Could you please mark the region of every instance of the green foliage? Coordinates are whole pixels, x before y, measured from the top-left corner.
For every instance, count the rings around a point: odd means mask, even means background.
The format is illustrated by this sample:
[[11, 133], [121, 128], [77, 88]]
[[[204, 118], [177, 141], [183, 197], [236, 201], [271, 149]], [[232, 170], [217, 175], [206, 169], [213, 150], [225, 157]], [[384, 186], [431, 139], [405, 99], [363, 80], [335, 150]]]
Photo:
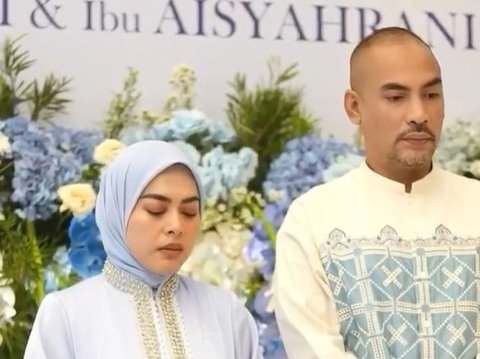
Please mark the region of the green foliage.
[[302, 90], [298, 88], [287, 87], [298, 74], [297, 65], [293, 64], [282, 70], [278, 61], [272, 60], [268, 63], [269, 75], [269, 81], [265, 84], [260, 83], [253, 89], [248, 89], [246, 76], [242, 74], [237, 74], [231, 83], [232, 93], [228, 94], [227, 113], [229, 120], [238, 135], [239, 146], [249, 146], [258, 153], [260, 165], [257, 176], [251, 186], [253, 190], [261, 191], [261, 185], [264, 181], [271, 161], [282, 152], [285, 145], [289, 140], [313, 132], [314, 128], [312, 119], [302, 108]]
[[137, 123], [138, 119], [135, 113], [141, 94], [137, 89], [138, 71], [137, 71], [129, 67], [127, 75], [123, 83], [123, 87], [120, 92], [115, 94], [110, 104], [104, 129], [104, 134], [106, 138], [118, 138], [123, 129]]
[[70, 80], [66, 78], [57, 79], [51, 74], [44, 79], [43, 86], [39, 84], [37, 80], [33, 80], [30, 91], [27, 94], [26, 99], [32, 104], [31, 117], [32, 121], [42, 120], [49, 121], [55, 114], [63, 111], [70, 100], [62, 96], [64, 94], [68, 91], [68, 87]]
[[41, 85], [37, 80], [29, 81], [22, 80], [21, 75], [34, 64], [34, 60], [31, 59], [28, 51], [22, 49], [19, 43], [22, 37], [13, 40], [6, 38], [2, 46], [2, 52], [0, 62], [0, 119], [5, 119], [19, 114], [19, 106], [26, 105], [30, 110], [30, 117], [32, 121], [42, 120], [49, 121], [57, 113], [63, 112], [70, 100], [64, 96], [69, 90], [68, 86], [71, 80], [65, 77], [58, 78], [49, 73]]
[[[11, 287], [15, 293], [15, 309], [17, 313], [14, 317], [12, 324], [0, 329], [3, 339], [3, 343], [0, 347], [0, 358], [22, 358], [28, 337], [39, 305], [45, 294], [44, 289], [45, 270], [46, 264], [53, 264], [52, 270], [56, 269], [52, 259], [59, 246], [65, 243], [66, 228], [64, 227], [65, 223], [61, 218], [55, 218], [49, 221], [32, 223], [19, 218], [12, 210], [4, 210], [5, 219], [0, 222], [0, 246], [3, 258], [3, 274], [7, 281], [7, 285]], [[75, 276], [71, 275], [67, 277], [58, 275], [59, 283], [59, 288], [65, 288], [77, 280]]]

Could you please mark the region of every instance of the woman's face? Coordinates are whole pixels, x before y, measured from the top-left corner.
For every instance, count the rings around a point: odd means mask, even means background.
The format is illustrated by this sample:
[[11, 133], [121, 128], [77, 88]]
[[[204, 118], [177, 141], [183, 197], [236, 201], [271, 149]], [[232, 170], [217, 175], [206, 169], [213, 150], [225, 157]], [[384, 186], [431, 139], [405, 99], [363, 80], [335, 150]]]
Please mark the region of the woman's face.
[[126, 233], [127, 245], [138, 262], [152, 273], [168, 275], [177, 272], [189, 256], [192, 250], [200, 231], [201, 220], [200, 213], [200, 200], [196, 183], [190, 171], [184, 165], [174, 165], [157, 175], [146, 187], [140, 196], [128, 220]]

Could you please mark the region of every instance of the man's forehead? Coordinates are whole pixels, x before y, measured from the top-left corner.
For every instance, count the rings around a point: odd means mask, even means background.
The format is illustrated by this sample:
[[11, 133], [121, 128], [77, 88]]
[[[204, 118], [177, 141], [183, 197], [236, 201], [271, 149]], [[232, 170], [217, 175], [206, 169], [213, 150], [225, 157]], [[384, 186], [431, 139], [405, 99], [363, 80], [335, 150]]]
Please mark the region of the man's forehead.
[[357, 52], [355, 57], [352, 57], [350, 67], [350, 84], [352, 89], [358, 88], [365, 81], [378, 79], [379, 80], [389, 82], [388, 77], [392, 77], [392, 81], [395, 76], [394, 72], [400, 72], [400, 75], [408, 76], [408, 68], [409, 64], [416, 69], [419, 68], [428, 68], [428, 72], [432, 72], [432, 76], [440, 76], [440, 70], [437, 62], [430, 50], [423, 45], [413, 40], [409, 40], [411, 41], [378, 43], [363, 48]]

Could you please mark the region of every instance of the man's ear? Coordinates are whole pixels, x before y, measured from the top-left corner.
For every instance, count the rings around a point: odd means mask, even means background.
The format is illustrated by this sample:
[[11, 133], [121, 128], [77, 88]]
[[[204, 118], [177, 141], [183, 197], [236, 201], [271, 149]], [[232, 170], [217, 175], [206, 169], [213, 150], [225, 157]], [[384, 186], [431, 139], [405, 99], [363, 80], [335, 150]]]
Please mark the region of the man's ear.
[[345, 91], [344, 98], [344, 108], [351, 122], [356, 125], [360, 125], [361, 123], [361, 116], [359, 110], [359, 97], [357, 93], [353, 90], [349, 89]]

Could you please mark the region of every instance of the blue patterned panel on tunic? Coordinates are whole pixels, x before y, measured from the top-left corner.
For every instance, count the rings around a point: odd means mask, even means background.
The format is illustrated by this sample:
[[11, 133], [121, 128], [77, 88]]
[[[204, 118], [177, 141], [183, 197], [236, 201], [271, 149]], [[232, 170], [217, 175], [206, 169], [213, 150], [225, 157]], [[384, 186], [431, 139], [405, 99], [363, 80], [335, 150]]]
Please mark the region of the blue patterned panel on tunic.
[[386, 226], [376, 239], [350, 239], [341, 230], [334, 230], [325, 244], [319, 249], [335, 300], [341, 331], [346, 349], [362, 359], [420, 358], [427, 359], [474, 359], [479, 352], [480, 332], [479, 300], [480, 296], [480, 239], [462, 239], [454, 237], [446, 227], [439, 226], [432, 238], [409, 241], [402, 240], [393, 228]]

